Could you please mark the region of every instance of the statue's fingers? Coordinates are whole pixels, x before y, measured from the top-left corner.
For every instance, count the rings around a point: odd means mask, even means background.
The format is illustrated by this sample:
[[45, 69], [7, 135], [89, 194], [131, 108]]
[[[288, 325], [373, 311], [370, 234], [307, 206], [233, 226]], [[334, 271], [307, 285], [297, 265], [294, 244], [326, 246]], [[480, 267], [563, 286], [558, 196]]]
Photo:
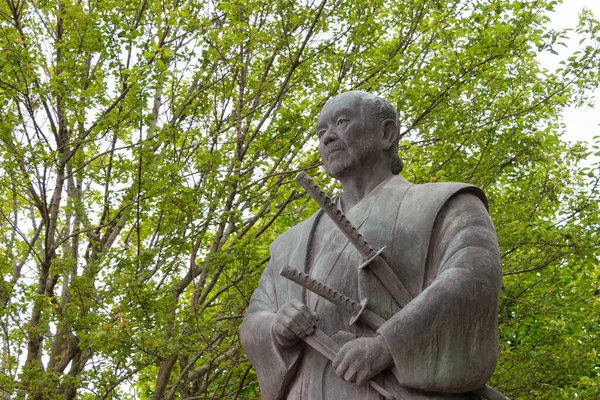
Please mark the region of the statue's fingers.
[[275, 334], [282, 337], [286, 339], [292, 340], [297, 338], [293, 331], [289, 329], [286, 325], [280, 324], [276, 324], [273, 329]]
[[348, 382], [353, 383], [356, 381], [356, 377], [357, 373], [356, 369], [351, 367], [352, 368], [348, 368], [348, 369], [342, 378]]
[[294, 309], [301, 312], [302, 308], [306, 308], [306, 306], [303, 302], [298, 299], [292, 299], [288, 304]]
[[315, 325], [316, 325], [316, 320], [312, 317], [309, 314], [308, 316], [303, 313], [299, 314], [295, 320], [301, 327], [304, 332], [308, 335], [313, 333]]
[[300, 325], [302, 326], [303, 330], [307, 330], [308, 328], [313, 326], [316, 322], [315, 318], [312, 312], [301, 302], [297, 301], [298, 302], [292, 303], [287, 309], [283, 310], [283, 314], [287, 316], [292, 320], [296, 321]]
[[309, 321], [303, 320], [304, 323], [302, 325], [302, 331], [304, 334], [304, 336], [308, 336], [313, 334], [315, 329], [315, 324]]
[[355, 383], [359, 385], [361, 385], [367, 382], [368, 381], [370, 377], [365, 373], [359, 370], [355, 377]]
[[343, 347], [342, 347], [334, 359], [332, 363], [332, 366], [336, 373], [341, 379], [346, 371], [348, 362], [348, 361]]
[[298, 312], [297, 307], [294, 303], [290, 302], [284, 306], [280, 309], [280, 314], [293, 318]]
[[289, 308], [282, 309], [281, 318], [285, 325], [288, 326], [293, 323], [298, 324], [299, 320], [303, 318], [301, 313], [293, 307], [289, 307]]
[[304, 306], [300, 311], [305, 319], [307, 320], [310, 325], [315, 325], [320, 317], [315, 313], [313, 312], [306, 306]]
[[316, 315], [303, 303], [296, 299], [293, 299], [297, 301], [295, 301], [291, 304], [295, 311], [300, 314], [309, 321], [314, 319]]
[[291, 319], [287, 325], [287, 326], [296, 336], [297, 337], [302, 338], [312, 333], [311, 328], [313, 327], [304, 321], [296, 319]]
[[312, 334], [314, 330], [314, 326], [316, 322], [314, 320], [310, 315], [303, 312], [299, 310], [291, 310], [289, 316], [290, 321], [294, 321], [295, 325], [297, 325], [298, 329], [293, 328], [293, 330], [299, 334], [304, 336]]
[[275, 339], [280, 346], [288, 347], [294, 344], [299, 338], [290, 330], [282, 324], [275, 324], [273, 327], [273, 332]]

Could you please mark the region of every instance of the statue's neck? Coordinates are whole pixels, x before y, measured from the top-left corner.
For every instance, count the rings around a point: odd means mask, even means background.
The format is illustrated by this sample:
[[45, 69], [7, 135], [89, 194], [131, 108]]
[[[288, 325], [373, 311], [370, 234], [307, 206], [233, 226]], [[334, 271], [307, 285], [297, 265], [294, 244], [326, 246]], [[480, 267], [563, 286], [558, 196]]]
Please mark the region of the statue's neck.
[[372, 170], [368, 171], [361, 171], [361, 173], [356, 173], [351, 176], [345, 178], [339, 178], [342, 185], [342, 191], [340, 199], [342, 208], [345, 212], [350, 209], [359, 202], [373, 190], [386, 180], [394, 176], [389, 170], [383, 170], [375, 171]]

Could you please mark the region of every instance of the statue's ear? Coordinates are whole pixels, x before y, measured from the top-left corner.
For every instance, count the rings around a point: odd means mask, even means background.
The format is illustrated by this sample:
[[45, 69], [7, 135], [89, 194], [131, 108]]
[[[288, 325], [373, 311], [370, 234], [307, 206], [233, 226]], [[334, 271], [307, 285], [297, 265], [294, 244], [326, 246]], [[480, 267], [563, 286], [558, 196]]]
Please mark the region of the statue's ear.
[[383, 146], [384, 150], [387, 150], [392, 147], [392, 145], [398, 141], [399, 131], [398, 127], [395, 121], [391, 119], [386, 119], [382, 121], [381, 120], [380, 129], [381, 127]]

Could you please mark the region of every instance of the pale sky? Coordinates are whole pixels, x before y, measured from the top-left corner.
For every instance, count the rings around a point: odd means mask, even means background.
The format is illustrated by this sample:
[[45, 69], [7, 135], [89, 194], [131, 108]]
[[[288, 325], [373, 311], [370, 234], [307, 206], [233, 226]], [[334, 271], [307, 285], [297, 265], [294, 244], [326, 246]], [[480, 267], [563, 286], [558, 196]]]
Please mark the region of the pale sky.
[[[581, 109], [570, 108], [566, 109], [563, 115], [563, 121], [566, 125], [566, 130], [565, 139], [571, 141], [575, 141], [579, 140], [591, 142], [593, 137], [600, 135], [600, 91], [594, 92], [595, 98], [595, 108], [591, 109], [585, 108]], [[564, 0], [563, 4], [557, 6], [556, 12], [552, 17], [551, 27], [555, 29], [568, 28], [575, 28], [578, 20], [578, 16], [583, 7], [591, 9], [596, 19], [600, 18], [600, 0]], [[572, 39], [568, 44], [568, 49], [560, 46], [556, 49], [560, 54], [556, 56], [550, 54], [540, 57], [541, 61], [546, 68], [551, 69], [555, 68], [560, 60], [569, 56], [574, 50], [578, 43], [579, 39], [575, 38], [575, 32], [571, 32]], [[600, 161], [600, 157], [593, 157], [589, 162], [595, 162]]]

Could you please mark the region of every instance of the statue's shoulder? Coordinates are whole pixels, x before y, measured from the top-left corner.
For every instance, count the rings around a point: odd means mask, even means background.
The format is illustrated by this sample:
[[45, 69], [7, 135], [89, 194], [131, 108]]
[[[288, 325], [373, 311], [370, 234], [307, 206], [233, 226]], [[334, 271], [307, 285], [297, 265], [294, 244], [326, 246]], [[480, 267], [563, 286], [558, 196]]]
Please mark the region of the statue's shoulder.
[[286, 247], [299, 243], [303, 238], [307, 236], [311, 229], [313, 225], [318, 212], [315, 212], [312, 216], [305, 220], [289, 228], [288, 230], [281, 234], [272, 242], [270, 247], [272, 251], [283, 246]]
[[436, 182], [434, 183], [412, 184], [407, 192], [408, 198], [418, 204], [434, 203], [440, 206], [444, 204], [449, 200], [455, 196], [462, 193], [471, 193], [482, 201], [486, 208], [488, 207], [488, 201], [483, 191], [476, 186], [470, 184], [458, 182]]

